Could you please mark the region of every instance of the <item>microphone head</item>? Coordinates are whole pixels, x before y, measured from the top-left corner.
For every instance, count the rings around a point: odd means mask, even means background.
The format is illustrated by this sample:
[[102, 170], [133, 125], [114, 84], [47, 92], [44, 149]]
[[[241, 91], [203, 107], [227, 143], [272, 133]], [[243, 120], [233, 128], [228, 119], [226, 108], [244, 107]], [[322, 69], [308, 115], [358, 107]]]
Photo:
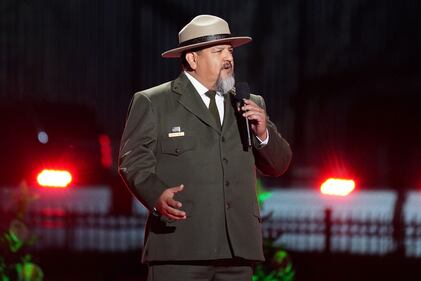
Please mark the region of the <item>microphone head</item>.
[[250, 90], [249, 86], [247, 82], [237, 82], [235, 86], [235, 98], [237, 101], [241, 101], [244, 99], [249, 99], [250, 97]]

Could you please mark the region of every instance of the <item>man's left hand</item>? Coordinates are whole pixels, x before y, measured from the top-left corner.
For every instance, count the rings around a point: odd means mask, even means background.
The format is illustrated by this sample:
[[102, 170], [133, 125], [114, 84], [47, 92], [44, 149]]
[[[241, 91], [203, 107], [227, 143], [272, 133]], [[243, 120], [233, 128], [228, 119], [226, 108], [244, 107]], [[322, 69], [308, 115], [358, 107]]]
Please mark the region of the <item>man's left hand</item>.
[[254, 102], [248, 99], [244, 99], [244, 105], [241, 109], [244, 111], [243, 116], [249, 120], [251, 121], [251, 128], [254, 134], [261, 140], [265, 140], [267, 137], [267, 116], [265, 110], [260, 107]]

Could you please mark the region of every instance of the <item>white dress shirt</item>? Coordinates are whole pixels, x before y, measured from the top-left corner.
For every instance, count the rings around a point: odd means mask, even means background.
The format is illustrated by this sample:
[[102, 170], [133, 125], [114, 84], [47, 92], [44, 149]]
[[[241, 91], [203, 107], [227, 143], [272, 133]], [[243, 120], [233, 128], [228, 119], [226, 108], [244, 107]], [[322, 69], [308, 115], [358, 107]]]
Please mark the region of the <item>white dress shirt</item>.
[[[206, 94], [209, 90], [204, 86], [196, 79], [193, 76], [186, 72], [183, 73], [185, 73], [187, 77], [193, 85], [196, 90], [199, 94], [205, 105], [209, 108], [210, 100], [210, 99]], [[221, 127], [224, 119], [224, 98], [223, 94], [217, 91], [215, 96], [215, 100], [219, 114], [221, 123]]]
[[[206, 94], [209, 90], [207, 88], [191, 75], [185, 71], [184, 73], [193, 85], [196, 90], [199, 94], [205, 105], [209, 108], [210, 100], [210, 99]], [[217, 91], [216, 92], [215, 99], [220, 118], [221, 122], [221, 127], [224, 119], [224, 97], [222, 93]], [[261, 140], [256, 136], [262, 146], [267, 144], [269, 139], [269, 134], [267, 130], [267, 138], [263, 141]]]

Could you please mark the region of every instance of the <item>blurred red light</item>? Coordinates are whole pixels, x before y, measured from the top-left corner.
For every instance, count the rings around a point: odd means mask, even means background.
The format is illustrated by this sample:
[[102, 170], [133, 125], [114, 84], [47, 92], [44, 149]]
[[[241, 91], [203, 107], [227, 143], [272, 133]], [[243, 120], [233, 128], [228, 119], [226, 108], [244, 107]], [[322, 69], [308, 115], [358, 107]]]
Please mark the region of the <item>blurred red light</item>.
[[350, 179], [329, 178], [321, 185], [320, 189], [322, 194], [328, 195], [341, 196], [346, 196], [350, 194], [355, 188], [355, 181]]
[[99, 137], [98, 142], [99, 140], [101, 155], [101, 160], [102, 166], [106, 168], [110, 168], [112, 165], [112, 156], [111, 141], [108, 135], [104, 134], [101, 134]]
[[53, 170], [45, 169], [39, 173], [37, 177], [37, 181], [39, 185], [43, 187], [56, 188], [66, 188], [72, 181], [72, 176], [70, 172], [65, 170]]

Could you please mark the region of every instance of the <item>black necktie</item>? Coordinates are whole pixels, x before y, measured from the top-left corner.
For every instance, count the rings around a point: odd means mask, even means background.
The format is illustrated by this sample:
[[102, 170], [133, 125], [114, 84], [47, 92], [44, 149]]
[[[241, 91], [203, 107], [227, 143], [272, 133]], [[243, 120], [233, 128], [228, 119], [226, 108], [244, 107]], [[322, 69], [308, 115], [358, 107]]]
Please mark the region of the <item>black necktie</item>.
[[219, 126], [221, 126], [221, 123], [218, 109], [216, 103], [215, 98], [216, 92], [214, 91], [210, 90], [204, 94], [210, 98], [209, 109], [209, 110], [212, 115], [216, 121]]

